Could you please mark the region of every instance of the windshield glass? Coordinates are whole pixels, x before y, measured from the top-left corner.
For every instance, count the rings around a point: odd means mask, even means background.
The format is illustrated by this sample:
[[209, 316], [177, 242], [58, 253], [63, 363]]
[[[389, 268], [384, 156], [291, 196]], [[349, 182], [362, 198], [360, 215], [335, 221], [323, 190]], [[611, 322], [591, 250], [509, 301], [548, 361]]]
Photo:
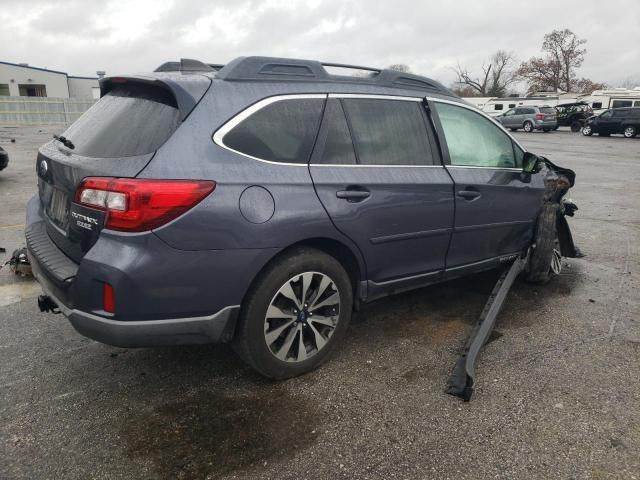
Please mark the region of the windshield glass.
[[148, 154], [158, 149], [179, 126], [179, 110], [171, 93], [158, 86], [131, 83], [127, 83], [116, 87], [104, 96], [64, 132], [63, 136], [72, 142], [75, 147], [72, 152], [85, 156], [105, 158], [124, 157]]

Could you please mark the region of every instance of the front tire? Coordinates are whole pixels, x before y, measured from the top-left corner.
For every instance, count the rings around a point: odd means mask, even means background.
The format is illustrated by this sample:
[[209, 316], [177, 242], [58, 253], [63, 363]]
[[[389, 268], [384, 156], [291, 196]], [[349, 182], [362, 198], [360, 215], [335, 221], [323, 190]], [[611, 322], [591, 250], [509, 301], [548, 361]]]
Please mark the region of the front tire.
[[591, 126], [587, 125], [582, 128], [582, 134], [585, 136], [591, 136], [593, 135], [593, 131]]
[[273, 262], [259, 277], [248, 294], [240, 314], [238, 331], [232, 347], [244, 361], [264, 376], [274, 379], [285, 379], [305, 373], [322, 364], [344, 337], [350, 320], [353, 303], [353, 289], [349, 275], [335, 258], [321, 251], [307, 247], [299, 247]]
[[633, 126], [627, 126], [624, 130], [624, 137], [627, 138], [632, 138], [636, 136], [637, 132], [635, 127]]
[[557, 231], [556, 220], [559, 206], [556, 204], [545, 204], [537, 220], [535, 239], [535, 247], [532, 252], [528, 268], [526, 279], [531, 283], [544, 284], [548, 282], [555, 276], [560, 274], [562, 269], [561, 254], [561, 250]]
[[534, 132], [533, 131], [533, 123], [529, 121], [526, 121], [523, 125], [524, 131], [528, 133]]

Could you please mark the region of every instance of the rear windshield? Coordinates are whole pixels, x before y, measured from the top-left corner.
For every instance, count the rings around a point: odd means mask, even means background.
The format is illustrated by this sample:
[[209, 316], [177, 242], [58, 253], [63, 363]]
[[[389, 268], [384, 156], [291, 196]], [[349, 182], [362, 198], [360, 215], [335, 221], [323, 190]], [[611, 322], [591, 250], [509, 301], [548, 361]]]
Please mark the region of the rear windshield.
[[105, 95], [62, 134], [74, 144], [73, 152], [84, 156], [108, 158], [142, 155], [154, 152], [169, 138], [179, 125], [179, 112], [174, 98], [170, 92], [157, 86], [130, 83], [117, 86]]
[[540, 112], [546, 114], [553, 114], [557, 113], [555, 109], [552, 107], [542, 107], [541, 109], [540, 107]]

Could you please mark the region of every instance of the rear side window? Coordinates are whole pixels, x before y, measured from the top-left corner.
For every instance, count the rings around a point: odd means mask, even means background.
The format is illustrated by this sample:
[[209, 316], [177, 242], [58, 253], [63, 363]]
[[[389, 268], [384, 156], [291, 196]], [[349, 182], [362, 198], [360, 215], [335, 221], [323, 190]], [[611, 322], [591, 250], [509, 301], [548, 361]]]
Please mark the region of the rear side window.
[[435, 106], [444, 134], [449, 152], [451, 165], [466, 166], [501, 167], [516, 168], [521, 161], [522, 155], [520, 148], [517, 156], [514, 150], [513, 143], [507, 134], [492, 122], [481, 115], [465, 108], [443, 103], [435, 102]]
[[632, 106], [632, 101], [630, 100], [614, 100], [612, 103], [611, 108], [615, 108], [630, 107]]
[[307, 164], [313, 146], [322, 110], [324, 99], [295, 99], [279, 100], [260, 109], [233, 128], [224, 136], [223, 141], [226, 146], [236, 151], [259, 159], [277, 162]]
[[173, 94], [157, 86], [143, 85], [130, 83], [119, 86], [110, 91], [104, 96], [62, 134], [74, 144], [73, 152], [84, 156], [105, 158], [124, 157], [147, 154], [155, 151], [169, 138], [179, 125], [180, 116]]
[[433, 165], [434, 161], [427, 138], [426, 124], [421, 109], [421, 103], [414, 101], [370, 99], [345, 99], [342, 100], [353, 137], [359, 165]]

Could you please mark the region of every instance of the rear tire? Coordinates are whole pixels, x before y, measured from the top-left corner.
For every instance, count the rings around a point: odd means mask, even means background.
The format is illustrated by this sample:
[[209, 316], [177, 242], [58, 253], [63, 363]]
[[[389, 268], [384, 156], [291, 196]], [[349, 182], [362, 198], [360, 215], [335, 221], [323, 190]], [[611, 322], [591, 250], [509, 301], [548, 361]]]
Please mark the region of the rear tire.
[[533, 132], [533, 123], [529, 121], [525, 121], [527, 122], [524, 122], [523, 127], [525, 132], [529, 133]]
[[353, 306], [353, 289], [349, 275], [335, 258], [321, 251], [308, 247], [299, 247], [279, 258], [260, 274], [247, 296], [240, 315], [238, 329], [232, 345], [237, 354], [250, 366], [266, 377], [274, 379], [285, 379], [305, 373], [324, 363], [346, 334]]
[[632, 126], [626, 126], [624, 130], [624, 137], [627, 138], [632, 138], [636, 136], [637, 132], [636, 127]]
[[575, 121], [573, 122], [572, 122], [570, 127], [571, 131], [571, 132], [575, 133], [580, 131], [582, 127], [580, 123], [581, 122]]
[[555, 276], [560, 274], [562, 266], [559, 241], [557, 233], [556, 219], [559, 206], [556, 204], [545, 204], [537, 220], [535, 239], [535, 247], [532, 252], [528, 268], [526, 279], [531, 283], [544, 284], [548, 282]]

